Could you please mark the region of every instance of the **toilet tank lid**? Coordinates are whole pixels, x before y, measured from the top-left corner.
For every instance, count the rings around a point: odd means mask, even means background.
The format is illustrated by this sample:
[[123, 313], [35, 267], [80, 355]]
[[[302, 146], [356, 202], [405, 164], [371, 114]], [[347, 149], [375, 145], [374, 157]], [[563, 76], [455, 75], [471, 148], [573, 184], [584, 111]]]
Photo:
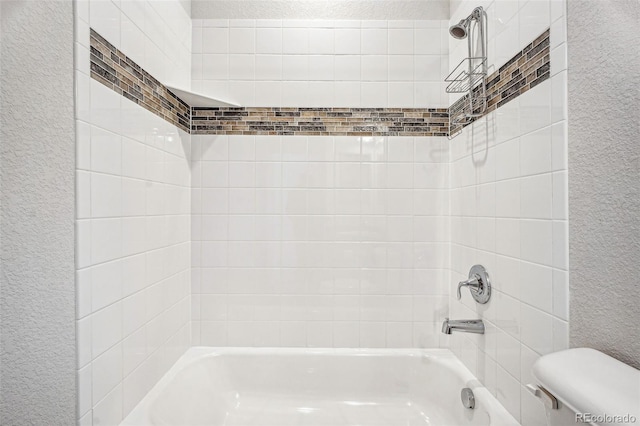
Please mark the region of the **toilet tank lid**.
[[577, 413], [590, 413], [596, 415], [630, 415], [640, 419], [640, 371], [596, 350], [588, 348], [575, 348], [542, 356], [534, 363], [532, 372], [539, 384]]

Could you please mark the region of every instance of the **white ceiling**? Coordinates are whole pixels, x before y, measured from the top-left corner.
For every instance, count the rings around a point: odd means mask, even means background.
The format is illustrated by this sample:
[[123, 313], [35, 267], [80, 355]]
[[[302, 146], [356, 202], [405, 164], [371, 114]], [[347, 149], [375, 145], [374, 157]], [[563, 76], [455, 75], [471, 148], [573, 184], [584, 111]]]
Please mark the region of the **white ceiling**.
[[441, 19], [449, 19], [449, 0], [191, 0], [191, 15], [193, 19], [353, 19], [364, 20]]

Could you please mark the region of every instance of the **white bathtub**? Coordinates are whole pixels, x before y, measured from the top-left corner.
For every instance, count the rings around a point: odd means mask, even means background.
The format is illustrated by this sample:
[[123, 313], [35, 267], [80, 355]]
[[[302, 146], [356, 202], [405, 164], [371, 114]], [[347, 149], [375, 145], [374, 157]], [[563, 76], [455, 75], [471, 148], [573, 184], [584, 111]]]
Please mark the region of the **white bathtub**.
[[[187, 351], [171, 369], [125, 419], [122, 425], [151, 425], [298, 426], [376, 425], [383, 426], [416, 425], [519, 425], [449, 350], [437, 349], [421, 350], [367, 349], [206, 348], [197, 347]], [[464, 409], [460, 399], [460, 390], [465, 387], [473, 388], [476, 400], [476, 409]]]

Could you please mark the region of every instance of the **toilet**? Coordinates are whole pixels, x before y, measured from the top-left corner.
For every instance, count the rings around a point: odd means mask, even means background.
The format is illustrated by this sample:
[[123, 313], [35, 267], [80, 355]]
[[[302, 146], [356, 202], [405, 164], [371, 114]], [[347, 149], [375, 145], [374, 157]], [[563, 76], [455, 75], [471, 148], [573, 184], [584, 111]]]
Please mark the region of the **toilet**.
[[537, 383], [527, 385], [527, 389], [544, 402], [547, 418], [547, 424], [551, 426], [561, 426], [577, 424], [608, 425], [640, 425], [640, 371], [596, 350], [587, 348], [576, 348], [545, 355], [538, 359], [533, 366], [532, 373]]

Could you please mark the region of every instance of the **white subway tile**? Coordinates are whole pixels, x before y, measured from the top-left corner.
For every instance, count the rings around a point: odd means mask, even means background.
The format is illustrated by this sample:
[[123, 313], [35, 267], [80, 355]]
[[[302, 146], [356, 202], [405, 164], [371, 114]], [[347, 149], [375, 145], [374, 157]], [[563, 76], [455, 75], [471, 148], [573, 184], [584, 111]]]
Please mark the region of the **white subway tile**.
[[309, 67], [308, 80], [315, 80], [334, 81], [334, 57], [329, 55], [313, 55], [308, 57], [309, 63]]
[[114, 2], [103, 0], [95, 0], [90, 1], [89, 14], [89, 22], [92, 28], [104, 37], [111, 43], [117, 46], [121, 44], [120, 32], [121, 16], [121, 12]]
[[314, 347], [325, 348], [333, 346], [333, 336], [332, 323], [329, 321], [313, 321], [307, 323], [307, 347]]
[[256, 52], [260, 54], [262, 53], [273, 54], [281, 54], [283, 49], [283, 34], [281, 28], [256, 28]]
[[283, 57], [276, 55], [259, 55], [261, 54], [255, 56], [255, 72], [256, 80], [281, 80], [283, 76]]
[[552, 175], [548, 172], [547, 174], [532, 176], [520, 179], [520, 200], [521, 204], [520, 209], [521, 218], [547, 219], [551, 219], [553, 207]]
[[543, 220], [520, 220], [521, 255], [522, 259], [527, 261], [549, 266], [552, 265], [553, 242], [552, 235], [552, 222]]
[[498, 330], [497, 335], [497, 348], [496, 352], [498, 365], [505, 370], [512, 376], [515, 378], [520, 378], [521, 354], [521, 345], [519, 341], [503, 331]]
[[526, 303], [536, 308], [544, 311], [550, 313], [552, 312], [553, 291], [553, 276], [551, 268], [527, 262], [520, 262], [520, 273], [521, 281], [520, 289], [522, 302]]
[[282, 32], [283, 42], [283, 54], [305, 54], [309, 53], [309, 30], [306, 28], [283, 28]]
[[386, 343], [388, 348], [408, 348], [413, 346], [413, 328], [411, 322], [387, 322], [386, 327]]
[[255, 184], [255, 163], [251, 162], [229, 162], [229, 187], [234, 188], [244, 188], [253, 187]]
[[360, 189], [337, 189], [334, 191], [335, 201], [335, 214], [359, 214], [361, 210], [360, 209]]
[[120, 257], [122, 253], [121, 232], [121, 219], [113, 218], [115, 219], [97, 219], [91, 220], [91, 247], [90, 251], [92, 264], [96, 264], [111, 260]]
[[123, 290], [122, 267], [121, 261], [117, 260], [115, 261], [106, 263], [95, 266], [91, 268], [92, 280], [92, 287], [91, 291], [92, 303], [92, 311], [94, 312], [119, 300], [122, 298]]
[[401, 189], [396, 190], [385, 190], [384, 194], [385, 194], [387, 203], [386, 206], [386, 213], [392, 215], [406, 215], [413, 211], [413, 198], [411, 190]]
[[555, 22], [558, 19], [566, 16], [566, 12], [567, 6], [566, 0], [550, 0], [550, 8], [551, 22]]
[[123, 395], [122, 384], [119, 384], [108, 394], [104, 398], [98, 402], [94, 402], [94, 406], [92, 412], [93, 417], [92, 422], [92, 426], [104, 426], [118, 424], [123, 420]]
[[361, 76], [361, 57], [358, 55], [339, 55], [334, 57], [334, 65], [335, 69], [334, 76], [337, 81], [343, 80], [352, 81], [360, 80]]
[[496, 216], [499, 218], [516, 218], [520, 217], [521, 211], [521, 201], [520, 182], [517, 178], [511, 180], [507, 180], [496, 182], [495, 188], [496, 196]]
[[309, 53], [313, 55], [315, 54], [332, 55], [334, 52], [334, 30], [327, 28], [309, 28]]
[[227, 242], [206, 241], [202, 243], [202, 259], [201, 264], [205, 267], [219, 267], [227, 265]]
[[229, 78], [233, 80], [254, 80], [256, 67], [255, 62], [255, 55], [249, 54], [231, 54], [229, 57]]
[[225, 214], [228, 212], [229, 200], [229, 189], [202, 189], [201, 193], [202, 201], [202, 214]]
[[121, 137], [114, 133], [92, 126], [91, 129], [91, 170], [95, 172], [99, 172], [115, 174], [120, 174], [122, 170], [122, 162]]
[[[520, 141], [517, 137], [506, 142], [497, 145], [494, 151], [496, 166], [497, 164], [495, 176], [496, 180], [500, 180], [514, 178], [520, 176]], [[498, 125], [501, 125], [501, 120]]]
[[89, 365], [79, 370], [77, 376], [78, 396], [77, 405], [77, 413], [79, 418], [85, 415], [85, 413], [90, 412], [92, 405], [92, 366]]
[[519, 33], [520, 43], [523, 46], [529, 43], [545, 31], [550, 25], [550, 0], [520, 0], [521, 9], [518, 13], [520, 19], [519, 23], [520, 35]]
[[123, 340], [122, 346], [123, 360], [123, 376], [126, 377], [146, 359], [147, 355], [146, 337], [144, 328], [140, 328], [140, 329]]
[[390, 56], [389, 67], [389, 81], [409, 81], [413, 82], [414, 78], [413, 71], [413, 67], [414, 59], [412, 55], [398, 55], [394, 56]]
[[202, 29], [202, 51], [205, 53], [230, 53], [229, 44], [229, 28], [216, 28], [206, 27]]
[[385, 28], [363, 28], [361, 31], [361, 50], [362, 54], [388, 54], [388, 30]]
[[532, 349], [539, 353], [544, 355], [553, 351], [553, 343], [554, 337], [552, 325], [553, 320], [552, 316], [530, 306], [522, 303], [521, 308], [521, 315], [522, 329], [521, 336], [522, 342]]
[[[403, 108], [415, 106], [414, 97], [417, 93], [415, 84], [411, 82], [390, 82], [388, 85], [388, 101], [387, 106], [394, 108]], [[422, 84], [428, 85], [428, 83], [424, 83]]]
[[566, 120], [568, 116], [567, 83], [567, 71], [562, 71], [551, 77], [551, 92], [552, 122], [555, 123], [559, 121]]
[[[333, 82], [325, 81], [310, 81], [308, 84], [308, 92], [305, 103], [299, 106], [308, 105], [316, 107], [330, 107], [335, 104], [335, 91]], [[313, 99], [313, 101], [309, 103], [309, 99]]]
[[[389, 44], [389, 55], [413, 54], [414, 50], [414, 30], [411, 28], [391, 28], [388, 30]], [[419, 41], [423, 43], [423, 40]]]
[[[309, 85], [306, 81], [284, 81], [282, 88], [282, 104], [287, 105], [292, 107], [299, 106], [308, 105], [307, 101], [308, 97]], [[284, 70], [288, 69], [285, 65]]]
[[569, 312], [569, 293], [568, 272], [555, 269], [553, 271], [553, 297], [552, 301], [553, 307], [553, 315], [563, 320], [568, 320]]
[[569, 328], [568, 321], [561, 320], [557, 318], [553, 318], [553, 346], [552, 350], [555, 352], [569, 349]]
[[520, 418], [520, 383], [504, 369], [498, 366], [497, 371], [496, 394], [498, 400], [507, 410], [516, 419]]
[[201, 344], [208, 346], [227, 346], [227, 323], [219, 321], [201, 321]]
[[306, 323], [301, 321], [287, 321], [281, 323], [280, 334], [281, 332], [280, 341], [281, 345], [285, 347], [305, 347], [307, 342]]
[[[521, 424], [530, 425], [544, 425], [547, 421], [545, 413], [546, 409], [539, 399], [523, 386], [521, 389]], [[525, 386], [528, 382], [521, 381]]]
[[437, 189], [446, 188], [448, 181], [448, 168], [446, 165], [439, 163], [416, 163], [414, 166], [414, 181], [413, 183], [415, 188], [426, 188]]
[[540, 129], [551, 124], [551, 85], [550, 80], [546, 80], [523, 94], [519, 98], [520, 107], [519, 112], [519, 121], [522, 134], [525, 134]]
[[335, 40], [335, 53], [339, 55], [346, 54], [353, 55], [360, 54], [361, 43], [360, 29], [354, 28], [340, 28], [335, 30], [334, 34]]
[[92, 354], [94, 358], [100, 355], [106, 350], [121, 340], [122, 336], [122, 304], [118, 302], [94, 313], [91, 317], [92, 341]]
[[552, 171], [551, 129], [551, 127], [545, 127], [545, 128], [522, 137], [520, 147], [520, 166], [522, 175], [528, 175]]
[[237, 80], [234, 80], [229, 82], [230, 101], [242, 105], [251, 105], [255, 103], [255, 82], [248, 80], [241, 81]]
[[359, 347], [359, 326], [358, 322], [352, 321], [335, 321], [331, 324], [333, 325], [333, 341], [334, 347]]
[[251, 54], [256, 52], [256, 30], [253, 28], [229, 28], [229, 52], [233, 54], [240, 53], [247, 53]]
[[365, 322], [360, 322], [360, 347], [365, 348], [379, 348], [386, 347], [386, 322], [377, 322], [367, 321]]
[[414, 31], [414, 54], [419, 54], [440, 55], [442, 52], [441, 44], [442, 30], [438, 28], [416, 28]]
[[94, 406], [110, 392], [115, 387], [119, 384], [122, 379], [122, 346], [118, 344], [93, 360], [92, 365], [92, 398]]
[[568, 270], [569, 251], [568, 242], [568, 224], [566, 220], [561, 221], [553, 221], [552, 241], [553, 249], [553, 259], [552, 261], [553, 267], [564, 270]]
[[414, 157], [414, 139], [409, 137], [389, 137], [388, 150], [388, 162], [409, 162], [413, 161]]
[[[201, 67], [199, 71], [201, 75], [200, 79], [215, 80], [223, 80], [228, 79], [230, 74], [229, 67], [229, 55], [225, 54], [204, 54], [197, 56], [201, 63]], [[194, 74], [193, 78], [198, 79]], [[235, 73], [231, 75], [235, 77]]]
[[117, 217], [122, 215], [122, 179], [119, 177], [107, 175], [99, 173], [91, 173], [91, 216], [95, 218], [106, 217]]

